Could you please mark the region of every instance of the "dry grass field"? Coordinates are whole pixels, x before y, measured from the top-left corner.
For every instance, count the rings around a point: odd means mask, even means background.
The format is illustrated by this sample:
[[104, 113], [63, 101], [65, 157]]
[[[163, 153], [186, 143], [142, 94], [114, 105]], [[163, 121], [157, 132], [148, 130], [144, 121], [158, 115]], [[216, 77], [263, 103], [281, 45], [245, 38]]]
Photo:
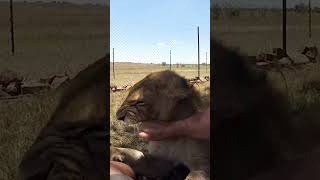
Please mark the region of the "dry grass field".
[[[88, 65], [106, 54], [109, 50], [108, 39], [108, 34], [107, 7], [101, 6], [78, 6], [67, 4], [14, 3], [14, 7], [15, 13], [14, 17], [15, 21], [16, 47], [16, 53], [13, 57], [10, 53], [9, 28], [9, 4], [1, 1], [0, 6], [0, 70], [9, 69], [20, 73], [27, 79], [36, 79], [62, 73], [68, 71], [73, 76]], [[41, 129], [47, 122], [57, 103], [59, 95], [55, 92], [49, 92], [48, 94], [30, 97], [18, 100], [6, 101], [0, 101], [0, 180], [13, 180], [18, 179], [17, 174], [17, 169], [23, 154], [32, 143]]]
[[[140, 80], [150, 73], [159, 71], [168, 70], [170, 68], [168, 64], [164, 66], [160, 64], [150, 64], [128, 63], [118, 63], [116, 62], [114, 66], [115, 68], [115, 78], [113, 77], [112, 62], [110, 65], [110, 82], [111, 84], [120, 85], [124, 85], [139, 81]], [[176, 66], [178, 65], [174, 64], [171, 66], [171, 70], [172, 70], [187, 78], [193, 78], [197, 76], [198, 76], [197, 65], [195, 64], [187, 64]], [[202, 64], [201, 66], [200, 64], [200, 77], [209, 76], [210, 74], [210, 65], [205, 66], [207, 65]]]
[[[272, 48], [282, 47], [282, 12], [279, 10], [272, 12], [266, 12], [265, 16], [263, 16], [257, 11], [240, 11], [240, 16], [232, 17], [225, 16], [214, 20], [211, 24], [211, 37], [223, 40], [226, 44], [237, 47], [241, 47], [240, 51], [249, 55], [256, 55], [261, 51], [268, 52], [272, 52]], [[287, 13], [287, 47], [289, 55], [296, 52], [297, 50], [301, 50], [308, 41], [309, 43], [308, 34], [308, 14], [298, 14], [291, 11]], [[314, 13], [312, 16], [312, 42], [316, 43], [319, 48], [320, 34], [320, 13]], [[213, 19], [213, 13], [211, 13], [211, 19]]]
[[269, 77], [273, 83], [276, 88], [283, 92], [283, 94], [288, 96], [291, 106], [292, 113], [294, 113], [297, 115], [306, 115], [311, 112], [313, 119], [318, 119], [320, 116], [319, 110], [320, 108], [320, 64], [309, 64], [304, 66], [303, 66], [294, 70], [285, 70], [287, 69], [282, 70], [283, 76], [284, 74], [285, 79], [281, 76], [279, 72], [269, 72]]
[[54, 94], [51, 94], [46, 96], [39, 96], [27, 98], [20, 100], [16, 100], [6, 101], [0, 102], [0, 113], [1, 117], [0, 124], [0, 169], [0, 179], [7, 180], [13, 180], [17, 179], [18, 167], [21, 160], [22, 156], [34, 141], [37, 135], [49, 119], [51, 114], [56, 106], [57, 98]]

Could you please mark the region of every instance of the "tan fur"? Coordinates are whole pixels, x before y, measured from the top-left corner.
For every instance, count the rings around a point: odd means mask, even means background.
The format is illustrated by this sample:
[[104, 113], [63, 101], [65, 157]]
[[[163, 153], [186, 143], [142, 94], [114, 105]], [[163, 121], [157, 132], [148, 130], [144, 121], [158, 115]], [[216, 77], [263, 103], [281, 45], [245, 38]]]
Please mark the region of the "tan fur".
[[[161, 121], [179, 121], [196, 113], [201, 106], [201, 101], [198, 93], [193, 87], [189, 86], [186, 80], [172, 71], [161, 71], [163, 72], [152, 73], [132, 87], [126, 99], [117, 112], [117, 118], [125, 121], [134, 123], [144, 121], [160, 120]], [[187, 178], [188, 179], [210, 179], [210, 146], [209, 141], [204, 141], [185, 138], [176, 138], [159, 141], [150, 142], [148, 150], [150, 154], [155, 156], [182, 162], [190, 168], [191, 172]]]

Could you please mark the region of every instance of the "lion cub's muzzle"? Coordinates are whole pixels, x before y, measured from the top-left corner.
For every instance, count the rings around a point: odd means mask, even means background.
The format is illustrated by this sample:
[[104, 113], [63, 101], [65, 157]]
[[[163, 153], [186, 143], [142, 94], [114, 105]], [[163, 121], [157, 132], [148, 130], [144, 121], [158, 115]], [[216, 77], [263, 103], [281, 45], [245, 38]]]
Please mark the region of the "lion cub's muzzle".
[[125, 111], [128, 106], [129, 105], [123, 105], [125, 106], [121, 106], [117, 111], [116, 114], [116, 118], [119, 120], [124, 120], [126, 116], [126, 113], [128, 112]]
[[141, 120], [139, 120], [139, 116], [136, 112], [137, 110], [133, 107], [130, 105], [124, 105], [122, 106], [118, 109], [118, 110], [116, 114], [117, 119], [120, 120], [124, 121], [124, 122], [132, 124], [137, 123]]

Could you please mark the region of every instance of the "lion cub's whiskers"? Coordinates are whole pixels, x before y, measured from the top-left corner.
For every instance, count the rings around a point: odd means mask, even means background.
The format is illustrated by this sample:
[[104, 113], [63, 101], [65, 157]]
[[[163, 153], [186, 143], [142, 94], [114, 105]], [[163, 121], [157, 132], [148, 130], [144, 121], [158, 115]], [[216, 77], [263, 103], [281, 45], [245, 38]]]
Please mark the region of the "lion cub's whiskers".
[[133, 129], [133, 133], [136, 134], [138, 134], [140, 130], [140, 127], [142, 123], [137, 123], [133, 124], [128, 124], [129, 127]]
[[140, 130], [141, 122], [137, 123], [133, 125], [134, 130], [134, 134], [138, 134]]
[[135, 128], [136, 132], [134, 133], [138, 134], [140, 132], [140, 128], [142, 123], [141, 122], [136, 124], [135, 123]]

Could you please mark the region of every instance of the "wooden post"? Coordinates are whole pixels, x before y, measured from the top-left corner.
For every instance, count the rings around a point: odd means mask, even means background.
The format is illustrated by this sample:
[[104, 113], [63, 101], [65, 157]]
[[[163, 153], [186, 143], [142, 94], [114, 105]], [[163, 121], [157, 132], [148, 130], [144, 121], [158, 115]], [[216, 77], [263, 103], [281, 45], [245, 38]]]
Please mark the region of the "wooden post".
[[199, 44], [199, 25], [197, 29], [198, 39], [198, 76], [200, 79], [200, 57]]
[[207, 72], [207, 51], [206, 53], [206, 74]]
[[283, 49], [285, 53], [286, 57], [287, 56], [287, 52], [286, 41], [286, 0], [283, 0]]
[[115, 80], [115, 76], [114, 63], [114, 47], [113, 49], [113, 77]]
[[311, 4], [311, 0], [309, 0], [309, 39], [311, 39], [311, 10], [312, 12]]
[[10, 0], [10, 24], [11, 40], [11, 52], [13, 56], [15, 52], [15, 48], [14, 33], [14, 27], [13, 12], [13, 0]]
[[171, 49], [170, 51], [170, 71], [171, 69]]

